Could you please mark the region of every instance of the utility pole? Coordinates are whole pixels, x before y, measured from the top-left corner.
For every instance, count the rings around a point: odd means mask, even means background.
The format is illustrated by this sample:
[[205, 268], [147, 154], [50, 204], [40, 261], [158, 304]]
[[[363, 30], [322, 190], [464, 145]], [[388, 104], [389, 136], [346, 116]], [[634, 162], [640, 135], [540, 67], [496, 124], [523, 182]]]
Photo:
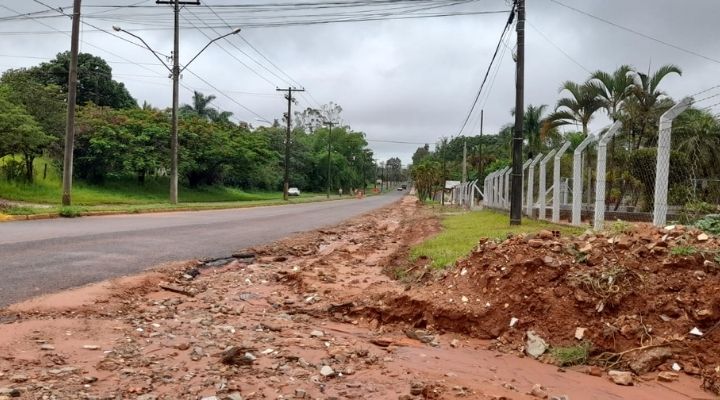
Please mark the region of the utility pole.
[[70, 206], [72, 202], [71, 199], [73, 168], [74, 138], [77, 79], [78, 54], [79, 42], [79, 33], [81, 9], [81, 0], [74, 0], [72, 21], [71, 44], [71, 57], [69, 69], [68, 84], [67, 116], [63, 168], [63, 183], [62, 206]]
[[462, 177], [462, 183], [466, 183], [468, 178], [467, 173], [467, 143], [466, 139], [464, 139], [463, 146], [463, 156]]
[[170, 201], [173, 205], [178, 203], [178, 120], [179, 94], [179, 80], [180, 76], [179, 57], [179, 27], [180, 5], [200, 5], [200, 1], [156, 0], [156, 4], [172, 4], [174, 11], [174, 49], [172, 54], [173, 58], [173, 65], [171, 73], [173, 82], [172, 89], [172, 94], [171, 133], [171, 166], [170, 189]]
[[327, 198], [330, 199], [331, 183], [331, 166], [330, 162], [331, 150], [331, 140], [332, 128], [335, 123], [329, 121], [325, 121], [324, 124], [329, 126], [328, 138], [327, 167]]
[[288, 200], [289, 180], [290, 148], [291, 136], [291, 106], [294, 101], [292, 94], [293, 91], [298, 92], [304, 92], [304, 89], [298, 89], [290, 87], [285, 89], [276, 88], [276, 91], [287, 91], [285, 97], [288, 101], [287, 122], [285, 145], [284, 179], [284, 184], [283, 199], [287, 201]]
[[479, 161], [478, 176], [482, 175], [483, 171], [483, 156], [482, 152], [483, 146], [483, 131], [484, 115], [484, 111], [485, 110], [481, 109], [480, 131], [479, 150]]
[[522, 201], [522, 156], [523, 134], [524, 106], [524, 64], [525, 16], [525, 0], [515, 0], [517, 9], [517, 24], [516, 28], [517, 36], [516, 82], [515, 128], [513, 137], [512, 156], [512, 176], [511, 193], [510, 216], [510, 225], [520, 225], [521, 221]]

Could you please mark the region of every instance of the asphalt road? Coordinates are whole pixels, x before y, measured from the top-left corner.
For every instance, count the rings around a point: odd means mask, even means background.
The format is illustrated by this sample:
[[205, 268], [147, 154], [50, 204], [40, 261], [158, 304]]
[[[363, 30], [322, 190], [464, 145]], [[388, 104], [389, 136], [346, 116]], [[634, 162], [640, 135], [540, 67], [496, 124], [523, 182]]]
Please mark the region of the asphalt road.
[[358, 199], [243, 209], [125, 215], [0, 223], [0, 307], [40, 295], [120, 276], [130, 275], [165, 262], [230, 256], [236, 250], [274, 241], [292, 234], [335, 224], [397, 201], [404, 192]]

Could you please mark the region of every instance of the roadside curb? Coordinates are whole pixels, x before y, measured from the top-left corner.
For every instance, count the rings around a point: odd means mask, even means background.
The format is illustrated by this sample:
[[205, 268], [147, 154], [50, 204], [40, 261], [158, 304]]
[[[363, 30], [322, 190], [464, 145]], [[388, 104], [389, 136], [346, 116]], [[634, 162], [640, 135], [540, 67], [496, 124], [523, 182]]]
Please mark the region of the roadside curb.
[[261, 207], [268, 207], [281, 206], [295, 204], [306, 204], [346, 200], [358, 200], [354, 197], [347, 196], [342, 198], [320, 199], [316, 201], [312, 201], [296, 203], [285, 203], [255, 204], [243, 205], [236, 207], [219, 207], [195, 208], [189, 207], [166, 209], [149, 209], [130, 211], [95, 211], [79, 212], [76, 217], [63, 217], [58, 213], [50, 213], [23, 215], [16, 215], [0, 214], [0, 224], [7, 222], [34, 220], [41, 220], [63, 218], [74, 218], [98, 216], [127, 215], [178, 212], [212, 211], [221, 210], [243, 209]]

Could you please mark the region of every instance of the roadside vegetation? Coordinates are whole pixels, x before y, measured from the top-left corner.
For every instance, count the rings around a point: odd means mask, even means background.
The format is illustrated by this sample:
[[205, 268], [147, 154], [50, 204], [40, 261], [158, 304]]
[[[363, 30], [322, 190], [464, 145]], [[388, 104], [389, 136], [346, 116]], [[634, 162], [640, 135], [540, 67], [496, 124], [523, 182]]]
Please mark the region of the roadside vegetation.
[[[138, 208], [177, 208], [168, 204], [170, 157], [170, 110], [158, 108], [146, 103], [139, 105], [122, 83], [113, 80], [111, 67], [101, 58], [82, 52], [79, 57], [79, 72], [74, 159], [73, 205], [83, 209], [100, 206], [121, 210], [133, 205]], [[278, 119], [263, 122], [271, 126], [256, 126], [233, 118], [233, 114], [213, 107], [215, 95], [195, 92], [190, 103], [181, 105], [179, 112], [179, 172], [180, 184], [179, 199], [184, 209], [198, 203], [212, 203], [206, 207], [236, 206], [236, 201], [245, 204], [282, 201], [286, 124]], [[68, 56], [67, 51], [34, 67], [5, 70], [0, 77], [0, 170], [0, 199], [57, 207], [61, 197], [61, 177], [65, 129]], [[299, 188], [303, 195], [291, 201], [307, 201], [330, 186], [332, 194], [349, 194], [354, 189], [373, 186], [377, 177], [394, 183], [405, 180], [400, 159], [396, 157], [380, 162], [376, 161], [363, 132], [354, 130], [342, 120], [342, 107], [331, 102], [316, 108], [298, 109], [291, 117], [294, 128], [291, 134], [290, 163], [290, 186]], [[10, 207], [9, 213], [33, 213], [33, 206]], [[330, 132], [324, 121], [336, 122]]]
[[470, 212], [452, 212], [442, 215], [442, 225], [443, 229], [441, 233], [412, 248], [410, 254], [412, 262], [424, 256], [431, 260], [431, 267], [436, 268], [443, 268], [453, 264], [457, 260], [469, 254], [476, 245], [479, 239], [485, 237], [492, 239], [503, 239], [509, 234], [530, 233], [537, 232], [544, 229], [560, 231], [563, 235], [581, 234], [582, 229], [564, 225], [560, 225], [524, 218], [521, 226], [508, 226], [509, 218], [507, 214], [488, 210]]

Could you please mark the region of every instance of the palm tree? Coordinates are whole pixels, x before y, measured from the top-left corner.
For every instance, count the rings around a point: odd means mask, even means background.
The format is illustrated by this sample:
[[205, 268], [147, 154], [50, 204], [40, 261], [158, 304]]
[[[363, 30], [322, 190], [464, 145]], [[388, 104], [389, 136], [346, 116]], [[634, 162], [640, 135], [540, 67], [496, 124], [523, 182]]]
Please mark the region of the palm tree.
[[211, 121], [221, 123], [229, 123], [229, 119], [233, 114], [232, 112], [224, 111], [220, 111], [208, 105], [217, 97], [214, 95], [205, 96], [200, 92], [194, 91], [193, 98], [193, 105], [186, 104], [179, 108], [182, 114], [192, 114]]
[[662, 80], [667, 76], [674, 73], [680, 75], [682, 74], [680, 68], [674, 65], [670, 64], [661, 67], [653, 73], [646, 74], [638, 72], [632, 72], [633, 84], [631, 91], [632, 95], [628, 100], [627, 109], [632, 112], [631, 119], [636, 128], [631, 130], [633, 138], [637, 137], [635, 148], [639, 148], [644, 138], [648, 137], [651, 129], [655, 128], [658, 116], [673, 105], [666, 93], [658, 89]]
[[603, 107], [603, 102], [599, 99], [596, 87], [588, 83], [580, 84], [570, 81], [566, 81], [561, 87], [559, 92], [568, 92], [570, 97], [561, 98], [558, 102], [554, 112], [548, 116], [542, 130], [546, 131], [554, 127], [576, 123], [582, 124], [582, 131], [584, 135], [588, 135], [588, 126], [595, 112]]
[[624, 101], [631, 95], [634, 82], [632, 74], [634, 72], [631, 66], [626, 65], [622, 65], [611, 74], [600, 70], [593, 72], [588, 82], [591, 86], [595, 87], [598, 96], [603, 103], [603, 105], [613, 122], [617, 121]]

